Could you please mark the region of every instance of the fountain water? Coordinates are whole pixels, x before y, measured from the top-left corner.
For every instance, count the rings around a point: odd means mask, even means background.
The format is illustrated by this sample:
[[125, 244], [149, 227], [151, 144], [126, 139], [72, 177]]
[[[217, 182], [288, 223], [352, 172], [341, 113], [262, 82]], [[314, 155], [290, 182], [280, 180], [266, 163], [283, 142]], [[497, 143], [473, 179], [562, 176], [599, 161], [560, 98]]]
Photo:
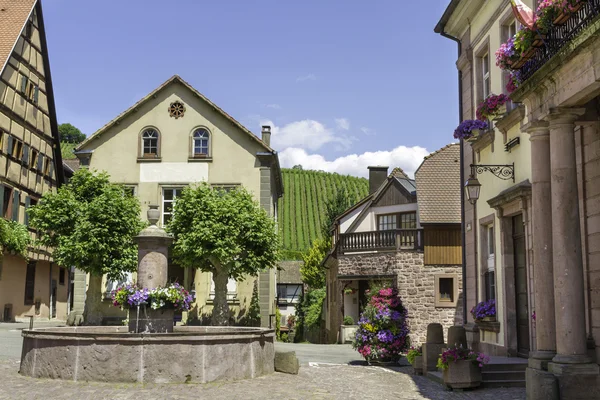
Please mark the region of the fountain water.
[[[130, 310], [128, 327], [90, 326], [58, 328], [40, 328], [24, 330], [20, 373], [30, 377], [64, 379], [78, 381], [132, 382], [201, 382], [252, 378], [274, 372], [274, 330], [265, 328], [182, 326], [173, 327], [173, 309], [155, 309], [143, 307]], [[150, 206], [148, 217], [151, 225], [143, 230], [135, 239], [138, 245], [138, 286], [150, 289], [165, 285], [167, 281], [167, 252], [172, 239], [156, 223], [159, 217], [158, 206]]]

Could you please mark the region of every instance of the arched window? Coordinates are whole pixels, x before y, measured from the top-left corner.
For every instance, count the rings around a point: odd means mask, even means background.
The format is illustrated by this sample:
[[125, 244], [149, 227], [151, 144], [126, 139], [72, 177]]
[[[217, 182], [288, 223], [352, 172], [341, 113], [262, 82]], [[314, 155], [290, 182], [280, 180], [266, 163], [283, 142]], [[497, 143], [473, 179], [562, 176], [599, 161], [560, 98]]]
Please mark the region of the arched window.
[[193, 157], [209, 157], [209, 147], [210, 133], [205, 128], [201, 128], [194, 131], [193, 136]]
[[150, 128], [145, 130], [142, 134], [142, 157], [158, 157], [159, 151], [159, 133], [154, 129]]

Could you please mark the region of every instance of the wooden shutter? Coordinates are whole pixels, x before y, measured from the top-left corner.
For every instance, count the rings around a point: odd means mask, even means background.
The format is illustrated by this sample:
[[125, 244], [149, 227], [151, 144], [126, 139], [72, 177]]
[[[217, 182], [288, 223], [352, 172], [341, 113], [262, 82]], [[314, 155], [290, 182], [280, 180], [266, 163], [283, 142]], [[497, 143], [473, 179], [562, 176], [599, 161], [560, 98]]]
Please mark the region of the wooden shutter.
[[29, 226], [28, 219], [28, 210], [30, 206], [31, 200], [30, 196], [26, 196], [25, 201], [25, 207], [24, 224], [27, 226]]
[[8, 139], [7, 154], [10, 155], [12, 155], [13, 151], [13, 146], [14, 140], [13, 136], [10, 136], [9, 134]]
[[36, 85], [34, 91], [33, 102], [36, 104], [38, 104], [39, 92], [39, 87], [37, 86]]
[[52, 179], [54, 168], [54, 160], [50, 159], [50, 165], [48, 175], [50, 179]]
[[26, 76], [22, 75], [21, 76], [21, 92], [25, 94], [26, 94], [27, 90], [27, 87], [28, 79]]
[[30, 149], [29, 145], [25, 144], [24, 143], [22, 160], [25, 165], [28, 165], [29, 161], [29, 155]]
[[3, 214], [5, 205], [4, 204], [4, 197], [5, 187], [4, 185], [0, 185], [0, 212], [2, 215], [0, 215], [0, 219], [2, 217], [6, 217]]
[[43, 156], [40, 152], [40, 154], [38, 154], [37, 165], [37, 169], [38, 171], [42, 171], [43, 163]]
[[12, 220], [18, 222], [19, 222], [19, 216], [20, 196], [20, 192], [15, 189], [14, 191], [13, 189], [13, 194], [12, 215]]

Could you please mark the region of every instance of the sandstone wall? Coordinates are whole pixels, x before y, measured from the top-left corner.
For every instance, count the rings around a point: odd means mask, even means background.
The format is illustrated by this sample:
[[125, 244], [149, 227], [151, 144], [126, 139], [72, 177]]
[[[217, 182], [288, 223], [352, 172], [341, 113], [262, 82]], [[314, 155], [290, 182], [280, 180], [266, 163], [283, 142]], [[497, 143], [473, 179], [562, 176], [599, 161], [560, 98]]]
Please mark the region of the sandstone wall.
[[[427, 324], [434, 322], [442, 323], [446, 335], [447, 328], [453, 325], [462, 324], [462, 281], [461, 266], [424, 266], [423, 261], [423, 253], [417, 252], [390, 252], [384, 253], [339, 256], [339, 269], [338, 274], [342, 276], [375, 276], [390, 275], [395, 276], [395, 280], [399, 293], [404, 305], [408, 308], [411, 343], [418, 345], [425, 342]], [[436, 274], [455, 274], [458, 286], [458, 300], [454, 307], [435, 307], [435, 278]]]

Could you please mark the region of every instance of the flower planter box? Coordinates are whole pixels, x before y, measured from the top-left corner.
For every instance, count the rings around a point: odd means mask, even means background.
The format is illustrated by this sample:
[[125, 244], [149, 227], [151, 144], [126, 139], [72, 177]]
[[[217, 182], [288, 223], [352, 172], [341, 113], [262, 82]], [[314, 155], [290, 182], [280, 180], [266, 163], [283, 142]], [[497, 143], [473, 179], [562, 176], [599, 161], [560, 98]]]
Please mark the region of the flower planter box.
[[419, 375], [423, 375], [423, 356], [417, 356], [414, 358], [414, 362], [412, 366], [413, 366], [414, 374]]
[[447, 369], [443, 371], [443, 379], [445, 385], [453, 389], [462, 389], [480, 387], [482, 379], [481, 368], [474, 362], [470, 360], [460, 360], [455, 362], [450, 362]]
[[478, 129], [475, 129], [471, 131], [471, 137], [464, 139], [468, 142], [472, 143], [476, 141], [482, 133], [482, 130]]
[[506, 104], [502, 104], [504, 105], [499, 106], [496, 112], [493, 117], [493, 120], [498, 120], [503, 118], [507, 112], [507, 108]]
[[340, 331], [341, 343], [343, 344], [348, 343], [352, 343], [354, 339], [356, 332], [358, 328], [358, 325], [341, 325], [340, 327]]
[[521, 57], [513, 64], [512, 65], [513, 69], [519, 69], [528, 61], [532, 58], [535, 53], [537, 49], [534, 47], [529, 48], [526, 52], [522, 53]]
[[553, 24], [558, 26], [563, 25], [570, 19], [572, 15], [578, 11], [583, 7], [585, 2], [581, 2], [575, 6], [574, 7], [572, 11], [568, 12], [563, 11], [553, 20]]
[[532, 46], [538, 48], [544, 47], [545, 43], [544, 42], [546, 38], [546, 36], [541, 34], [538, 34], [538, 37], [533, 41]]
[[487, 322], [495, 322], [496, 320], [496, 316], [490, 316], [482, 318], [482, 321]]

